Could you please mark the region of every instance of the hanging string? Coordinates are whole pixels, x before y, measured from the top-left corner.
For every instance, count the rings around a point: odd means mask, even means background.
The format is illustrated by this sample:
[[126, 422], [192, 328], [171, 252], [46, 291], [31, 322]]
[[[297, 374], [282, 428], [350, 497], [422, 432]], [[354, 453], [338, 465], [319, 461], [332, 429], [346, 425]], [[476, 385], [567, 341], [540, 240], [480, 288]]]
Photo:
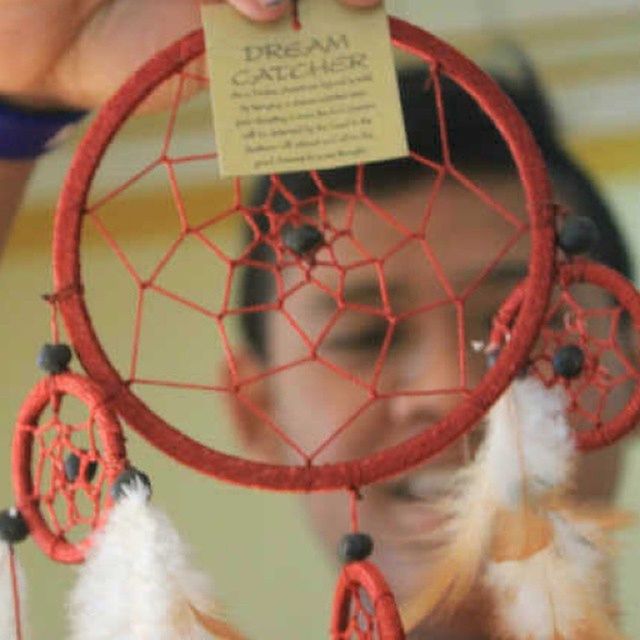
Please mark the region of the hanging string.
[[299, 16], [299, 0], [292, 0], [292, 25], [295, 30], [301, 30], [301, 24]]
[[16, 630], [16, 640], [23, 640], [21, 614], [21, 605], [18, 584], [18, 579], [15, 558], [15, 553], [13, 545], [9, 544], [9, 563], [14, 609], [14, 618]]
[[50, 310], [50, 331], [53, 343], [56, 344], [59, 342], [59, 325], [58, 321], [57, 298], [57, 294], [46, 294], [41, 297], [49, 306]]
[[60, 338], [59, 317], [59, 303], [70, 297], [83, 293], [83, 286], [73, 285], [48, 294], [44, 294], [40, 297], [50, 306], [50, 331], [53, 343], [58, 343]]
[[351, 528], [354, 533], [359, 532], [359, 523], [358, 502], [362, 499], [362, 495], [357, 487], [352, 487], [349, 492], [350, 498], [350, 514]]
[[[42, 299], [49, 305], [50, 311], [50, 331], [52, 343], [56, 345], [60, 343], [59, 301], [61, 297], [65, 296], [72, 295], [76, 292], [76, 288], [72, 288], [54, 292], [56, 293], [42, 295]], [[62, 396], [57, 390], [54, 378], [50, 378], [50, 404], [56, 420], [59, 420], [59, 413], [61, 404]]]

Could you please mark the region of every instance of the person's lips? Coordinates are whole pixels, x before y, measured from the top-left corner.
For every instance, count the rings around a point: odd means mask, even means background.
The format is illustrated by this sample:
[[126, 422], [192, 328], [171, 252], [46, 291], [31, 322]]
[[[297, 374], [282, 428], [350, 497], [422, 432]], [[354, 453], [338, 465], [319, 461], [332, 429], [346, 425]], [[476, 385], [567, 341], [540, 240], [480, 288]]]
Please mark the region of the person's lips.
[[398, 500], [403, 501], [429, 503], [433, 504], [447, 497], [451, 492], [455, 475], [458, 468], [454, 467], [436, 467], [431, 465], [408, 474], [396, 480], [383, 485], [385, 492], [390, 496]]
[[446, 520], [446, 513], [443, 505], [451, 494], [456, 471], [455, 467], [437, 468], [430, 466], [383, 485], [380, 488], [388, 502], [390, 523], [389, 532], [393, 529], [396, 535], [410, 543], [412, 539], [416, 542], [423, 541], [428, 536], [441, 529]]

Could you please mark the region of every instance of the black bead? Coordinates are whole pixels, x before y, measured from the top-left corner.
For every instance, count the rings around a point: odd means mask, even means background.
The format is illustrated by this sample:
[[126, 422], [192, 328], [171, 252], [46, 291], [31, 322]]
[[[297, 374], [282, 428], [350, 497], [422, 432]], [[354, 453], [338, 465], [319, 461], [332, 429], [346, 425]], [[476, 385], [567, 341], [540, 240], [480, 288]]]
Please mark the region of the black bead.
[[556, 375], [569, 379], [577, 377], [582, 371], [584, 365], [585, 357], [583, 351], [576, 345], [571, 344], [563, 346], [556, 350], [553, 355], [552, 362], [553, 369]]
[[132, 467], [129, 467], [122, 472], [111, 487], [111, 496], [116, 501], [122, 498], [125, 494], [125, 487], [133, 487], [137, 478], [147, 489], [148, 493], [148, 497], [150, 497], [152, 491], [150, 479], [147, 474]]
[[28, 536], [29, 532], [28, 527], [21, 513], [15, 508], [0, 511], [0, 540], [10, 544], [14, 544], [22, 541]]
[[316, 227], [311, 225], [304, 225], [297, 227], [291, 225], [287, 225], [283, 228], [282, 237], [285, 245], [294, 252], [299, 255], [304, 255], [310, 253], [324, 244], [324, 237], [320, 230]]
[[[66, 456], [64, 463], [65, 475], [69, 482], [74, 482], [77, 478], [80, 472], [81, 460], [75, 453], [71, 453]], [[91, 460], [85, 465], [85, 481], [91, 482], [95, 476], [97, 469], [97, 461]]]
[[364, 560], [373, 552], [373, 540], [367, 533], [351, 533], [343, 536], [339, 546], [339, 558], [345, 563]]
[[569, 255], [574, 255], [588, 253], [596, 246], [599, 240], [599, 232], [597, 226], [591, 218], [584, 216], [572, 216], [566, 219], [558, 237], [558, 243], [562, 250]]
[[72, 352], [69, 345], [62, 343], [56, 344], [45, 344], [40, 351], [38, 355], [37, 362], [38, 366], [49, 374], [58, 374], [67, 370], [72, 357]]

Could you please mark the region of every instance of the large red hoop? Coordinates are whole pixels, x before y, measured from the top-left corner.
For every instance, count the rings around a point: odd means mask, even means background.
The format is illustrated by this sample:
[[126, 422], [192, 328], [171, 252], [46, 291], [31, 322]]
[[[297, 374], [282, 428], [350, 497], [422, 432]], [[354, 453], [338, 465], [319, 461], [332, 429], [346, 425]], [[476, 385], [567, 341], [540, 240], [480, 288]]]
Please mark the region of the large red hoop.
[[59, 293], [59, 305], [68, 331], [82, 364], [93, 379], [99, 382], [113, 400], [113, 405], [132, 427], [155, 446], [180, 462], [208, 475], [243, 485], [282, 491], [304, 491], [327, 490], [364, 485], [394, 475], [419, 464], [452, 442], [475, 424], [504, 389], [525, 360], [542, 320], [551, 286], [555, 236], [550, 186], [540, 152], [524, 120], [492, 80], [459, 53], [433, 36], [400, 20], [390, 19], [392, 39], [396, 47], [435, 64], [472, 96], [496, 126], [508, 144], [515, 161], [525, 194], [531, 237], [530, 279], [523, 306], [513, 330], [513, 338], [476, 388], [446, 416], [421, 434], [392, 447], [363, 458], [335, 464], [289, 466], [259, 463], [223, 453], [204, 445], [171, 426], [138, 398], [109, 360], [93, 327], [84, 298], [80, 265], [80, 237], [89, 188], [102, 157], [119, 128], [153, 89], [203, 52], [203, 37], [200, 31], [192, 33], [156, 56], [137, 72], [103, 108], [79, 147], [64, 185], [57, 209], [53, 246], [55, 291]]
[[[561, 292], [566, 291], [571, 285], [588, 284], [597, 286], [613, 298], [617, 312], [616, 326], [612, 327], [613, 335], [609, 335], [607, 342], [611, 342], [611, 346], [624, 352], [624, 346], [617, 344], [615, 333], [622, 311], [628, 314], [632, 331], [637, 335], [640, 330], [640, 293], [624, 276], [610, 268], [594, 262], [581, 260], [561, 265], [558, 270], [556, 288]], [[590, 427], [573, 432], [577, 447], [583, 451], [594, 450], [614, 443], [631, 431], [640, 419], [640, 369], [623, 356], [625, 372], [624, 381], [633, 383], [633, 390], [623, 409], [608, 420], [591, 420]], [[542, 349], [531, 357], [531, 368], [547, 385], [562, 382], [568, 387], [573, 383], [581, 383], [581, 392], [596, 385], [603, 372], [600, 361], [601, 356], [594, 354], [582, 374], [571, 381], [563, 381], [553, 377], [547, 380], [541, 373], [538, 363], [549, 358], [549, 348], [553, 348], [554, 344], [546, 344], [545, 333], [543, 329]], [[503, 344], [515, 317], [519, 314], [524, 294], [524, 282], [512, 292], [496, 316], [490, 343], [495, 347]], [[568, 339], [572, 342], [577, 341], [582, 348], [595, 351], [599, 349], [590, 349], [590, 342], [596, 342], [597, 338], [590, 336], [586, 326], [574, 327]], [[557, 311], [553, 305], [547, 312], [545, 320], [550, 321]], [[570, 402], [569, 413], [575, 412], [577, 407]]]
[[[98, 438], [92, 435], [94, 451], [88, 452], [98, 467], [98, 479], [88, 489], [97, 505], [104, 499], [103, 506], [108, 508], [112, 502], [108, 493], [102, 495], [113, 483], [126, 464], [126, 454], [122, 432], [118, 420], [112, 411], [105, 403], [104, 395], [95, 384], [83, 376], [68, 373], [48, 377], [42, 380], [33, 388], [22, 405], [15, 427], [12, 449], [12, 475], [17, 507], [27, 523], [31, 535], [46, 555], [56, 561], [66, 563], [78, 563], [84, 560], [91, 539], [87, 537], [76, 543], [67, 539], [67, 530], [77, 523], [73, 521], [55, 531], [42, 513], [45, 491], [38, 484], [39, 471], [34, 472], [34, 449], [41, 418], [47, 407], [58, 404], [67, 396], [75, 397], [90, 409], [90, 421], [95, 422]], [[60, 440], [51, 456], [56, 458], [49, 493], [49, 508], [53, 499], [62, 493], [71, 492], [73, 501], [83, 481], [73, 482], [66, 478], [60, 451], [71, 450], [72, 429], [62, 423], [55, 438]], [[99, 508], [92, 516], [91, 528], [98, 526], [101, 515]]]

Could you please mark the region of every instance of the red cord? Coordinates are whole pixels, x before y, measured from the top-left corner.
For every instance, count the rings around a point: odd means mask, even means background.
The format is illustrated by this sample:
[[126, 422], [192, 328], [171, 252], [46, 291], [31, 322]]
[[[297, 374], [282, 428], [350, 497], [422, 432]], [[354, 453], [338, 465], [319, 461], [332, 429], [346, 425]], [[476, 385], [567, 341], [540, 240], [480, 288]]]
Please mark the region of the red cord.
[[353, 487], [349, 492], [350, 498], [350, 512], [351, 528], [354, 533], [359, 531], [359, 522], [358, 503], [362, 498], [362, 496], [357, 488]]
[[23, 637], [22, 632], [21, 611], [21, 607], [15, 558], [15, 553], [13, 545], [9, 545], [9, 563], [12, 588], [14, 611], [14, 617], [16, 629], [16, 640], [22, 640]]
[[301, 24], [299, 16], [299, 0], [292, 0], [292, 25], [295, 30], [301, 30]]

